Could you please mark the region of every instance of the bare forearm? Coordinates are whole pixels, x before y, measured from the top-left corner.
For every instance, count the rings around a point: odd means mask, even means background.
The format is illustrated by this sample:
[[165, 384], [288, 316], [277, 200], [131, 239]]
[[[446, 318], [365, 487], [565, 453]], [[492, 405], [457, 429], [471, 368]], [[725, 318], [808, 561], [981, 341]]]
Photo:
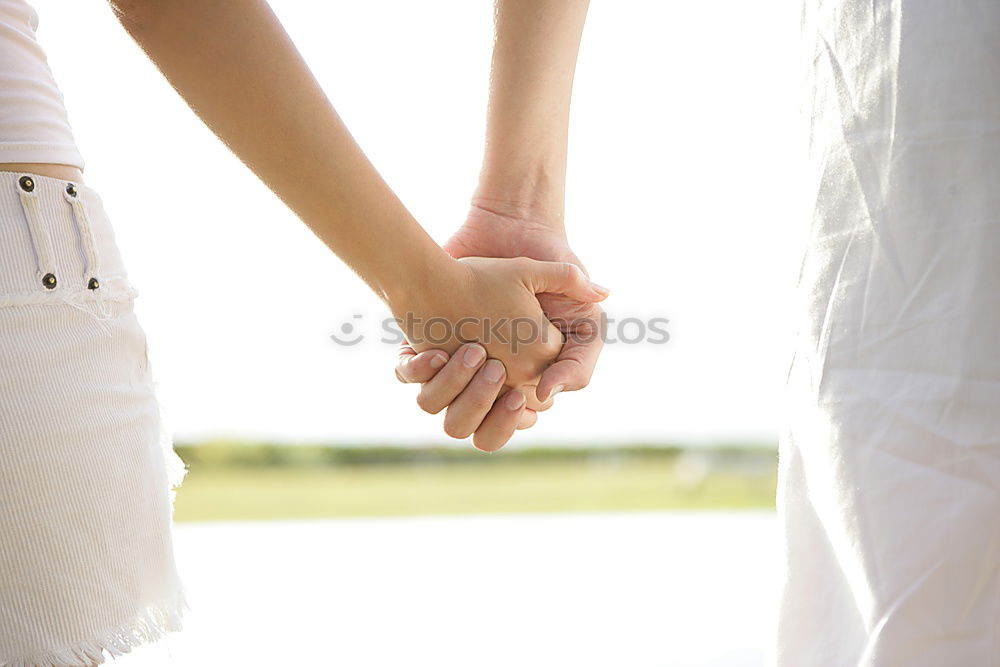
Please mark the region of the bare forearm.
[[121, 23], [205, 124], [344, 261], [353, 267], [384, 300], [397, 289], [412, 289], [415, 276], [428, 275], [444, 254], [405, 209], [356, 144], [267, 3], [262, 0], [170, 0], [121, 0], [114, 6]]
[[522, 208], [527, 212], [542, 216], [561, 228], [564, 203], [570, 101], [578, 51], [589, 2], [585, 0], [496, 0], [496, 41], [494, 47], [486, 147], [482, 172], [474, 203], [487, 208]]

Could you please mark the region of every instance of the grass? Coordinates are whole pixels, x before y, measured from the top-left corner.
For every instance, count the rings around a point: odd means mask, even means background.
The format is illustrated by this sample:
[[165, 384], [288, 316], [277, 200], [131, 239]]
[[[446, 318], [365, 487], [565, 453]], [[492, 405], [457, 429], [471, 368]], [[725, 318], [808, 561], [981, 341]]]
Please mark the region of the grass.
[[688, 455], [674, 450], [660, 454], [577, 456], [490, 458], [450, 461], [367, 463], [322, 465], [216, 465], [194, 463], [175, 501], [175, 520], [186, 521], [393, 516], [440, 514], [687, 509], [765, 508], [774, 506], [775, 479], [772, 452], [747, 462], [745, 457], [735, 464], [725, 456]]

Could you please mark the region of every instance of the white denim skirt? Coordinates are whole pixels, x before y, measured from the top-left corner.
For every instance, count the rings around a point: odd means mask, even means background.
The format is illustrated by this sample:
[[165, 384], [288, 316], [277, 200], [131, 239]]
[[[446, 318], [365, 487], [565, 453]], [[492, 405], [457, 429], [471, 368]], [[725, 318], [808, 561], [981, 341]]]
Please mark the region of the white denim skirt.
[[185, 601], [175, 567], [170, 533], [172, 490], [184, 472], [164, 435], [147, 359], [145, 336], [133, 312], [133, 293], [98, 193], [84, 185], [26, 173], [0, 172], [0, 666], [92, 665], [178, 628]]

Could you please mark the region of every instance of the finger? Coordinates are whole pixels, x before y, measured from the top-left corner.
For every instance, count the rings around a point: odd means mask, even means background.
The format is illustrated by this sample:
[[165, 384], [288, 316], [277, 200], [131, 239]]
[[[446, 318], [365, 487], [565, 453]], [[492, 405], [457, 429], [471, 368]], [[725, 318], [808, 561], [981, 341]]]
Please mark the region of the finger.
[[609, 290], [590, 281], [584, 272], [574, 264], [566, 262], [546, 262], [534, 260], [525, 260], [526, 280], [534, 293], [551, 293], [562, 294], [583, 302], [598, 302], [604, 300], [609, 294]]
[[548, 410], [554, 405], [554, 401], [539, 401], [537, 397], [537, 385], [533, 384], [522, 384], [517, 387], [526, 397], [526, 408], [535, 412], [542, 412]]
[[506, 444], [520, 424], [522, 416], [526, 411], [525, 404], [525, 395], [520, 391], [515, 389], [509, 391], [493, 405], [479, 427], [474, 434], [473, 443], [476, 448], [488, 452], [496, 451]]
[[533, 410], [527, 407], [522, 412], [517, 427], [518, 430], [523, 430], [532, 427], [537, 421], [537, 413]]
[[574, 391], [586, 387], [589, 383], [603, 346], [603, 336], [595, 336], [587, 338], [580, 338], [570, 335], [554, 363], [544, 370], [536, 388], [536, 399], [543, 402], [551, 402], [560, 391]]
[[435, 376], [438, 372], [448, 362], [448, 354], [441, 350], [428, 350], [418, 354], [410, 346], [402, 346], [400, 351], [395, 370], [397, 379], [405, 383], [425, 383]]
[[444, 430], [449, 436], [461, 439], [466, 438], [478, 428], [489, 411], [502, 388], [506, 372], [502, 363], [495, 359], [489, 359], [478, 371], [458, 397], [454, 399], [448, 407], [444, 422]]
[[417, 402], [421, 409], [431, 414], [436, 414], [449, 405], [455, 398], [461, 394], [486, 359], [486, 352], [482, 345], [474, 343], [469, 343], [460, 348], [446, 365], [432, 378], [423, 384], [417, 397]]

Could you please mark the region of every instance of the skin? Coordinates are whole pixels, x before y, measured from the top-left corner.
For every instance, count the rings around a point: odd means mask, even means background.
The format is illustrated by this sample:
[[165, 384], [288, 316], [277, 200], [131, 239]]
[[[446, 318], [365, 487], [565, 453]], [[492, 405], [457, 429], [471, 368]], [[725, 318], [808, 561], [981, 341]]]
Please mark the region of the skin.
[[[452, 256], [524, 257], [572, 264], [586, 270], [570, 247], [565, 233], [564, 210], [569, 111], [575, 65], [588, 5], [587, 0], [496, 0], [496, 39], [493, 55], [486, 144], [480, 180], [466, 222], [443, 247]], [[466, 424], [478, 422], [474, 437], [474, 446], [491, 452], [501, 448], [517, 428], [531, 427], [537, 417], [531, 413], [549, 408], [556, 393], [584, 388], [589, 382], [603, 344], [599, 329], [603, 311], [595, 303], [563, 295], [543, 294], [538, 296], [547, 318], [559, 324], [569, 339], [554, 362], [542, 373], [524, 414], [518, 418], [496, 407], [505, 399], [501, 393], [496, 404], [487, 408], [478, 402], [464, 400], [465, 391], [480, 392], [477, 368], [467, 368], [441, 351], [422, 352], [404, 345], [395, 370], [400, 381], [422, 383], [418, 403], [423, 409], [435, 412], [448, 405], [447, 419]]]
[[[566, 244], [563, 217], [569, 102], [577, 51], [587, 8], [586, 0], [498, 0], [487, 143], [480, 183], [467, 221], [441, 252], [396, 198], [357, 146], [265, 2], [201, 3], [185, 0], [163, 3], [150, 0], [124, 0], [111, 4], [121, 23], [205, 123], [337, 254], [361, 276], [401, 319], [444, 317], [454, 323], [470, 317], [488, 321], [505, 317], [534, 322], [545, 337], [517, 349], [486, 340], [485, 351], [503, 366], [498, 378], [496, 362], [449, 355], [475, 336], [475, 331], [460, 331], [424, 355], [420, 326], [403, 326], [413, 344], [404, 348], [397, 374], [402, 380], [425, 382], [417, 402], [430, 413], [446, 408], [445, 432], [463, 438], [475, 431], [475, 446], [494, 451], [507, 441], [514, 429], [533, 425], [537, 411], [549, 408], [557, 391], [585, 387], [600, 349], [600, 339], [561, 345], [560, 335], [576, 332], [563, 323], [558, 333], [545, 316], [560, 324], [583, 316], [596, 322], [606, 290], [588, 282], [579, 261]], [[50, 164], [0, 164], [0, 168], [82, 182], [82, 173], [73, 166]], [[520, 260], [513, 266], [481, 260], [456, 262], [452, 259], [477, 256], [559, 260], [563, 266], [552, 269]]]
[[[494, 339], [482, 340], [488, 354], [504, 364], [504, 377], [492, 384], [505, 389], [509, 414], [520, 420], [526, 402], [522, 386], [534, 387], [562, 347], [561, 333], [548, 322], [535, 294], [552, 293], [592, 303], [607, 295], [573, 264], [477, 258], [458, 261], [433, 242], [378, 174], [353, 139], [267, 3], [262, 0], [248, 0], [239, 3], [186, 0], [122, 0], [111, 5], [123, 26], [200, 118], [335, 253], [354, 269], [402, 322], [404, 330], [416, 353], [428, 348], [419, 319], [442, 318], [453, 324], [468, 319], [491, 322], [506, 318], [533, 323], [541, 335], [517, 347]], [[475, 331], [453, 331], [438, 347], [449, 354], [477, 335]], [[467, 431], [471, 422], [460, 415], [445, 420], [448, 433], [457, 434]], [[476, 405], [487, 399], [472, 394], [463, 404]]]
[[79, 168], [67, 165], [47, 163], [4, 163], [0, 165], [0, 171], [6, 171], [24, 173], [28, 173], [60, 179], [77, 183], [83, 183], [83, 176], [82, 172]]

